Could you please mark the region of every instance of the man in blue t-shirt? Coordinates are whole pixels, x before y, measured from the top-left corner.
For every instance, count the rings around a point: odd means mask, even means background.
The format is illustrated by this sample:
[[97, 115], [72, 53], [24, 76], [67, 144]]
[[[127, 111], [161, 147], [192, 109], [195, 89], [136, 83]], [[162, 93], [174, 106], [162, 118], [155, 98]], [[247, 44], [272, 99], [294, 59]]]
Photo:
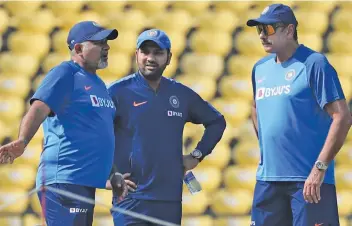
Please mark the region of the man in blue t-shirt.
[[[96, 75], [96, 70], [107, 67], [109, 46], [107, 41], [117, 39], [118, 33], [116, 29], [110, 30], [104, 28], [92, 21], [84, 21], [73, 26], [68, 34], [67, 43], [72, 57], [71, 61], [64, 62], [52, 69], [45, 77], [38, 89], [30, 100], [31, 106], [28, 112], [22, 120], [18, 139], [0, 148], [0, 163], [10, 163], [23, 154], [25, 148], [42, 123], [44, 131], [44, 145], [37, 174], [36, 185], [38, 189], [43, 185], [56, 189], [69, 191], [91, 199], [95, 199], [95, 188], [105, 188], [110, 175], [111, 186], [123, 197], [127, 189], [121, 174], [115, 172], [111, 173], [115, 146], [113, 122], [116, 110], [115, 106], [109, 95], [105, 83]], [[51, 190], [37, 192], [38, 194], [48, 226], [63, 225], [88, 226], [92, 225], [94, 205], [89, 204], [51, 192]]]
[[282, 4], [273, 4], [264, 9], [259, 18], [248, 20], [247, 25], [256, 27], [265, 51], [271, 54], [258, 61], [254, 66], [252, 74], [252, 80], [254, 95], [252, 118], [258, 136], [261, 153], [259, 166], [257, 172], [257, 181], [254, 193], [252, 212], [252, 225], [261, 226], [292, 225], [325, 225], [338, 226], [339, 224], [334, 175], [334, 158], [343, 144], [351, 125], [351, 117], [336, 71], [330, 64], [325, 56], [297, 42], [297, 21], [291, 8]]
[[[176, 224], [181, 224], [182, 208], [181, 201], [184, 172], [193, 169], [205, 157], [210, 154], [221, 138], [226, 125], [224, 117], [214, 108], [191, 89], [173, 80], [162, 76], [163, 72], [171, 60], [171, 44], [167, 35], [161, 30], [153, 29], [142, 32], [137, 40], [136, 60], [138, 67], [138, 71], [112, 84], [108, 90], [117, 108], [115, 123], [116, 144], [115, 153], [115, 165], [121, 173], [131, 173], [131, 180], [137, 184], [137, 189], [129, 194], [122, 202], [117, 203], [117, 196], [113, 196], [113, 206], [143, 214]], [[204, 135], [194, 151], [188, 155], [183, 155], [183, 147], [182, 140], [184, 127], [187, 122], [204, 125], [205, 129]], [[147, 222], [113, 211], [114, 222], [116, 226], [125, 225], [152, 225]]]

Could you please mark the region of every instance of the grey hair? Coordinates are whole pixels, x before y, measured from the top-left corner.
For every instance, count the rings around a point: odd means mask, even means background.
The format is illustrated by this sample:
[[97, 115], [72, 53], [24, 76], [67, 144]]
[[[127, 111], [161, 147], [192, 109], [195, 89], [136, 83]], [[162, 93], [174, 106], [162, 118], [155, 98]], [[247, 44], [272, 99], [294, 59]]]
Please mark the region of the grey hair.
[[[72, 56], [76, 55], [76, 51], [74, 48], [71, 50], [70, 51], [71, 56]], [[86, 48], [88, 43], [87, 41], [85, 42], [79, 43], [83, 45], [83, 48]]]

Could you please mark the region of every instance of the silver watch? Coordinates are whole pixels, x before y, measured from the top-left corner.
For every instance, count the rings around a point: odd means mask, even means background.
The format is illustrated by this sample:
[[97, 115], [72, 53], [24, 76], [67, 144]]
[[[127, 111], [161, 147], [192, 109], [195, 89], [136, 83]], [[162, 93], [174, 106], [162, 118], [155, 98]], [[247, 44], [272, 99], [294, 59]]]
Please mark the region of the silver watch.
[[315, 162], [315, 167], [320, 170], [326, 170], [328, 168], [328, 164], [325, 163], [319, 160]]
[[193, 158], [200, 159], [202, 156], [202, 152], [200, 150], [196, 149], [195, 149], [190, 153]]

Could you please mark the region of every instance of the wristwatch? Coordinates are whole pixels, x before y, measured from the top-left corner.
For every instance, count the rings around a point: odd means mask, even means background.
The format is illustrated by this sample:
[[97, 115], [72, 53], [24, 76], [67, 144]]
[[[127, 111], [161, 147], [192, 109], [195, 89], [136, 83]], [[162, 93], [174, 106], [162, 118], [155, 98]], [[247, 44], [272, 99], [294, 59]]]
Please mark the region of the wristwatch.
[[193, 158], [198, 159], [200, 162], [200, 160], [202, 157], [202, 152], [200, 150], [196, 149], [194, 149], [190, 154]]
[[319, 160], [318, 159], [315, 163], [315, 167], [320, 170], [326, 170], [328, 168], [328, 164], [325, 163]]

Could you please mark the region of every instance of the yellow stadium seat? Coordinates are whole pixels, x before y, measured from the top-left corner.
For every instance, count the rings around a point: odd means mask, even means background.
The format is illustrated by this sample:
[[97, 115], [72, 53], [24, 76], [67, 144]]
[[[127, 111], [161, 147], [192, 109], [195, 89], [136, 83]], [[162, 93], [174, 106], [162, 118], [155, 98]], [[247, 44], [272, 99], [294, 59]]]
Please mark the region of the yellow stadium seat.
[[214, 196], [211, 204], [211, 208], [213, 211], [217, 216], [238, 215], [242, 215], [247, 214], [250, 212], [252, 201], [252, 192], [246, 191], [248, 190], [243, 190], [239, 189], [235, 191], [229, 191], [224, 189], [220, 189]]
[[249, 115], [251, 110], [251, 106], [248, 102], [248, 101], [238, 98], [229, 100], [220, 99], [218, 98], [212, 102], [213, 106], [217, 109], [224, 115], [227, 122], [227, 123], [232, 125], [233, 126], [237, 126], [243, 122]]
[[67, 42], [68, 32], [64, 30], [59, 30], [59, 31], [53, 34], [52, 41], [53, 48], [56, 53], [66, 54], [70, 51], [68, 47]]
[[247, 141], [249, 142], [240, 142], [234, 147], [233, 154], [233, 160], [238, 164], [242, 166], [255, 166], [259, 163], [260, 159], [260, 152], [259, 145], [257, 142], [253, 142]]
[[213, 167], [204, 167], [202, 168], [196, 168], [192, 170], [194, 172], [193, 173], [201, 185], [203, 191], [208, 193], [210, 194], [216, 190], [220, 185], [221, 181], [221, 174], [220, 169]]
[[110, 216], [94, 216], [93, 225], [94, 226], [114, 226], [113, 218]]
[[245, 12], [251, 7], [252, 3], [252, 1], [216, 1], [214, 3], [216, 11], [229, 10], [236, 13], [240, 15]]
[[[229, 10], [222, 10], [220, 11], [215, 11], [205, 12], [198, 16], [197, 20], [197, 24], [200, 29], [207, 30], [214, 33], [218, 32], [225, 32], [229, 34], [230, 35], [239, 24], [239, 17], [235, 14]], [[219, 41], [216, 42], [220, 42], [220, 39]]]
[[251, 225], [251, 217], [249, 216], [238, 216], [236, 217], [221, 217], [216, 219], [214, 223], [216, 223], [213, 225], [220, 226], [238, 226]]
[[205, 100], [209, 100], [213, 98], [215, 94], [216, 90], [216, 82], [215, 80], [211, 78], [201, 77], [201, 79], [199, 79], [200, 77], [193, 76], [189, 75], [183, 75], [181, 76], [176, 78], [176, 80], [192, 89], [193, 90], [197, 93]]
[[187, 42], [185, 35], [176, 31], [171, 30], [167, 29], [168, 30], [164, 30], [164, 31], [168, 36], [171, 42], [171, 51], [173, 55], [174, 58], [178, 58], [179, 56], [184, 50], [186, 46], [186, 40]]
[[[243, 31], [246, 32], [255, 32], [256, 35], [257, 33], [255, 27], [248, 27], [246, 24], [247, 20], [248, 19], [246, 18], [251, 19], [258, 18], [261, 14], [268, 4], [264, 5], [266, 6], [260, 7], [255, 7], [250, 9], [246, 11], [241, 14], [241, 18], [245, 18], [247, 19], [242, 20], [240, 20], [240, 26], [243, 27]], [[259, 39], [259, 37], [257, 34], [258, 37]]]
[[249, 101], [253, 101], [253, 89], [250, 75], [247, 76], [247, 78], [237, 78], [237, 76], [233, 75], [231, 76], [226, 76], [221, 79], [219, 85], [221, 94], [224, 99], [230, 99], [234, 97], [239, 98], [243, 98]]
[[349, 37], [351, 37], [351, 33], [337, 32], [332, 32], [328, 37], [327, 41], [328, 47], [331, 53], [343, 53], [350, 54], [352, 51], [352, 45], [349, 41]]
[[24, 98], [28, 95], [31, 88], [31, 84], [29, 79], [24, 77], [20, 77], [18, 76], [14, 77], [0, 76], [0, 94], [3, 95], [7, 95], [15, 97]]
[[214, 224], [213, 219], [212, 217], [208, 215], [204, 215], [204, 216], [185, 217], [182, 220], [181, 226], [213, 226]]
[[352, 30], [352, 25], [351, 23], [347, 23], [345, 22], [350, 20], [350, 10], [348, 9], [342, 9], [338, 11], [337, 11], [333, 17], [332, 18], [332, 25], [335, 30], [335, 31], [342, 32], [351, 32]]
[[205, 191], [202, 191], [192, 195], [191, 193], [184, 189], [182, 200], [182, 211], [184, 216], [191, 215], [197, 215], [204, 213], [204, 212], [208, 206], [209, 202], [209, 197]]
[[256, 167], [246, 166], [240, 166], [234, 165], [236, 166], [231, 166], [226, 169], [223, 175], [224, 175], [224, 181], [225, 185], [228, 190], [236, 191], [238, 189], [247, 189], [250, 191], [254, 191], [254, 188], [256, 180]]
[[220, 76], [224, 69], [224, 61], [222, 57], [215, 55], [210, 54], [204, 55], [202, 55], [194, 53], [190, 53], [184, 55], [181, 60], [180, 65], [179, 65], [181, 69], [185, 74], [189, 74], [197, 76], [201, 76], [202, 78], [209, 77], [216, 78]]
[[352, 142], [352, 129], [350, 129], [347, 135], [346, 140]]
[[40, 158], [42, 151], [42, 144], [40, 143], [34, 144], [33, 145], [31, 141], [30, 144], [26, 147], [25, 151], [22, 156], [16, 159], [15, 162], [19, 164], [27, 164], [27, 167], [30, 167], [34, 169], [39, 165]]
[[201, 168], [214, 167], [221, 170], [225, 168], [229, 162], [231, 158], [231, 151], [229, 145], [225, 143], [218, 143], [215, 147], [211, 154], [206, 157], [199, 166]]
[[334, 53], [336, 54], [326, 54], [326, 56], [328, 60], [338, 73], [339, 77], [343, 76], [346, 77], [350, 76], [352, 79], [352, 75], [350, 72], [349, 66], [349, 62], [352, 62], [352, 55], [342, 54]]
[[319, 52], [322, 50], [323, 46], [323, 41], [321, 37], [321, 36], [316, 33], [305, 33], [298, 32], [298, 39], [300, 43], [305, 43], [303, 44], [310, 47], [308, 48], [310, 48], [318, 52]]
[[70, 1], [72, 2], [64, 1], [50, 1], [46, 2], [47, 7], [54, 13], [56, 17], [66, 17], [68, 13], [70, 15], [74, 14], [78, 14], [82, 8], [84, 4], [84, 2], [82, 1]]
[[337, 192], [337, 199], [339, 215], [341, 217], [350, 215], [352, 210], [352, 204], [350, 200], [352, 199], [352, 195], [350, 191], [351, 190], [343, 190], [345, 191], [341, 191]]
[[34, 184], [36, 172], [34, 167], [21, 164], [22, 165], [17, 165], [16, 159], [15, 161], [16, 165], [8, 166], [2, 166], [0, 172], [1, 177], [0, 184], [2, 188], [7, 188], [11, 189], [13, 187], [24, 189], [28, 189], [32, 188], [33, 184]]
[[1, 217], [0, 218], [0, 225], [3, 226], [22, 226], [22, 219], [18, 216], [3, 216]]
[[[100, 25], [105, 27], [110, 28], [110, 24], [108, 18], [104, 17], [93, 11], [84, 11], [80, 13], [70, 14], [65, 14], [64, 16], [58, 17], [58, 26], [62, 29], [68, 32], [67, 33], [68, 35], [69, 30], [77, 23], [84, 21], [93, 21]], [[108, 25], [109, 27], [106, 26]]]
[[336, 156], [336, 163], [338, 166], [342, 166], [342, 165], [347, 167], [352, 165], [352, 142], [347, 142], [349, 141], [345, 142], [338, 154]]
[[8, 124], [6, 123], [0, 119], [0, 144], [1, 144], [7, 136], [8, 138], [10, 134], [12, 129], [8, 127], [10, 126], [6, 125]]
[[215, 32], [212, 30], [199, 30], [195, 32], [194, 32], [190, 39], [190, 46], [193, 50], [195, 52], [201, 54], [211, 54], [218, 55], [223, 57], [227, 55], [231, 51], [232, 47], [232, 38], [231, 33], [227, 32]]
[[341, 216], [339, 220], [340, 226], [349, 226], [349, 224], [347, 218], [341, 218]]
[[[144, 27], [145, 28], [149, 26], [149, 22], [146, 16], [143, 12], [143, 11], [137, 9], [133, 9], [125, 12], [120, 12], [110, 15], [108, 19], [109, 23], [109, 27], [118, 29], [119, 30], [124, 31], [128, 30], [132, 32], [138, 33], [142, 31]], [[122, 33], [121, 31], [121, 35], [123, 35]]]
[[178, 68], [178, 59], [174, 54], [171, 59], [170, 64], [168, 65], [163, 73], [163, 77], [164, 76], [168, 78], [170, 78], [174, 77], [175, 74]]
[[234, 140], [232, 139], [237, 139], [239, 136], [239, 131], [238, 127], [235, 127], [229, 124], [227, 124], [227, 125], [224, 132], [222, 137], [218, 144], [223, 144], [228, 145]]
[[0, 118], [5, 121], [8, 122], [16, 121], [17, 120], [21, 117], [24, 112], [24, 105], [23, 100], [22, 98], [8, 97], [9, 96], [5, 97], [4, 96], [0, 98]]
[[122, 30], [118, 29], [119, 33], [119, 35], [117, 39], [116, 40], [112, 40], [108, 42], [110, 48], [109, 52], [112, 53], [121, 53], [128, 54], [132, 57], [135, 53], [136, 48], [137, 32], [128, 30]]
[[122, 1], [89, 1], [87, 3], [92, 10], [98, 13], [102, 16], [108, 16], [115, 13], [123, 11], [124, 8], [126, 4], [126, 2]]
[[346, 9], [352, 9], [352, 3], [348, 1], [344, 2], [343, 1], [339, 1], [338, 6], [339, 4], [340, 8], [346, 10], [344, 9], [348, 10]]
[[352, 171], [350, 167], [351, 166], [347, 166], [343, 165], [336, 168], [335, 173], [337, 188], [340, 190], [348, 189], [352, 189]]
[[39, 217], [35, 216], [37, 215], [29, 214], [25, 214], [23, 217], [23, 226], [35, 226], [33, 225], [40, 226], [38, 225], [43, 226], [47, 225], [46, 224], [43, 220], [43, 218]]
[[5, 32], [9, 25], [9, 16], [7, 12], [3, 9], [0, 9], [0, 33], [1, 35], [4, 31]]
[[49, 34], [57, 24], [58, 22], [55, 17], [53, 13], [49, 10], [41, 10], [31, 14], [26, 14], [19, 17], [15, 18], [14, 22], [13, 22], [16, 27], [20, 30], [33, 33], [36, 33], [49, 35]]
[[250, 56], [238, 55], [234, 55], [229, 58], [228, 65], [228, 67], [229, 73], [239, 78], [251, 79], [253, 67], [263, 56]]
[[169, 5], [168, 1], [130, 1], [129, 4], [135, 9], [141, 10], [148, 16], [152, 16], [160, 12], [161, 12], [165, 11], [167, 6]]
[[239, 137], [238, 135], [238, 140], [242, 142], [258, 142], [258, 140], [257, 136], [253, 127], [253, 123], [251, 119], [246, 119], [248, 120], [243, 121], [241, 125], [239, 126], [238, 127], [238, 131]]
[[[325, 13], [323, 14], [328, 15], [334, 8], [336, 4], [336, 2], [332, 1], [322, 1], [316, 2], [300, 1], [296, 1], [295, 5], [297, 6], [299, 10], [312, 11]], [[311, 18], [310, 16], [309, 18]], [[306, 20], [305, 21], [306, 23]]]
[[26, 190], [18, 189], [20, 188], [13, 187], [6, 189], [1, 186], [0, 195], [0, 205], [4, 204], [8, 205], [4, 210], [3, 208], [2, 213], [12, 214], [12, 215], [16, 214], [20, 214], [24, 212], [27, 208], [28, 204], [28, 198], [25, 196], [27, 192]]
[[190, 2], [182, 1], [172, 2], [172, 7], [175, 9], [185, 10], [191, 14], [193, 16], [197, 16], [203, 14], [207, 11], [209, 7], [211, 2], [209, 1], [188, 1]]
[[242, 54], [248, 56], [257, 56], [259, 55], [264, 56], [265, 52], [255, 28], [251, 28], [254, 30], [250, 31], [240, 32], [235, 39], [235, 46], [241, 55]]
[[352, 96], [352, 76], [346, 77], [348, 76], [340, 76], [340, 78], [339, 79], [343, 90], [346, 98], [346, 100], [351, 100]]
[[103, 80], [111, 78], [115, 80], [116, 80], [125, 76], [129, 74], [131, 69], [131, 58], [129, 55], [122, 53], [112, 53], [114, 54], [109, 54], [108, 59], [109, 64], [107, 68], [100, 70], [97, 71], [97, 73]]
[[[109, 214], [112, 207], [112, 192], [111, 190], [101, 189], [97, 189], [96, 192], [95, 199], [97, 203], [96, 204], [94, 210], [95, 213], [100, 214]], [[108, 208], [105, 206], [99, 205], [99, 202], [109, 206], [109, 208]]]
[[[303, 10], [299, 10], [295, 12], [296, 19], [297, 17], [298, 24], [297, 31], [298, 29], [298, 34], [303, 33], [312, 33], [320, 36], [324, 34], [328, 28], [329, 22], [328, 14], [327, 14], [323, 12], [312, 10], [307, 11]], [[306, 19], [309, 18], [309, 20]]]
[[34, 76], [37, 71], [39, 67], [39, 60], [38, 58], [31, 55], [13, 54], [15, 53], [8, 52], [10, 53], [2, 53], [0, 56], [0, 66], [3, 74], [8, 74], [20, 75], [28, 78]]
[[34, 91], [37, 90], [42, 81], [45, 76], [44, 74], [41, 74], [37, 76], [32, 83], [32, 87]]
[[151, 25], [156, 28], [163, 30], [172, 30], [176, 32], [178, 32], [182, 34], [186, 34], [190, 28], [194, 26], [194, 21], [192, 17], [187, 11], [183, 10], [176, 9], [171, 11], [165, 12], [161, 12], [155, 15], [151, 20]]
[[55, 53], [55, 52], [48, 55], [44, 60], [42, 64], [43, 73], [45, 74], [49, 72], [52, 69], [60, 64], [64, 61], [68, 61], [70, 60], [70, 56], [69, 51], [68, 49], [67, 53]]
[[42, 2], [40, 1], [27, 1], [23, 2], [19, 1], [8, 1], [4, 3], [5, 8], [8, 10], [13, 17], [17, 17], [23, 15], [32, 15], [36, 13], [39, 9], [42, 4]]
[[[38, 195], [34, 194], [30, 197], [30, 205], [32, 209], [36, 214], [41, 215], [42, 215], [42, 210], [41, 205], [39, 200]], [[45, 193], [46, 192], [42, 192], [44, 198]], [[45, 202], [45, 197], [43, 200], [43, 202]]]

